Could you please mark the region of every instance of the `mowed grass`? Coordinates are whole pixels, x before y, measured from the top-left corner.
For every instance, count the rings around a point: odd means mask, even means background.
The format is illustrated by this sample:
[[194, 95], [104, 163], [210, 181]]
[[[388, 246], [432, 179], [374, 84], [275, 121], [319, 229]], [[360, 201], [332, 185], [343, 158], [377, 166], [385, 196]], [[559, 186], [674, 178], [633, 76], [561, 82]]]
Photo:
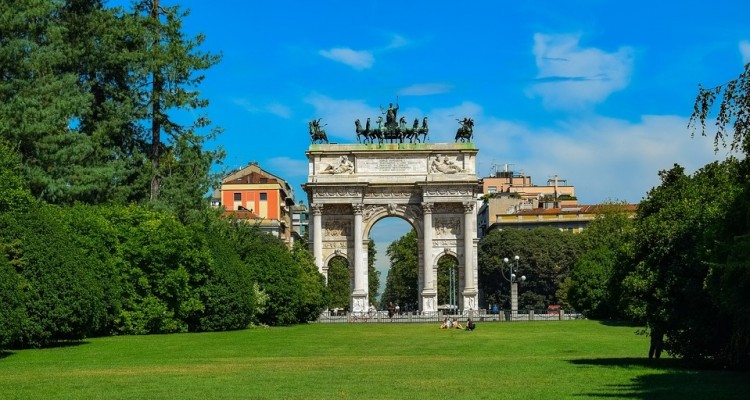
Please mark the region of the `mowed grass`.
[[635, 334], [637, 327], [613, 326], [584, 320], [574, 321], [499, 323], [480, 323], [475, 331], [439, 330], [435, 324], [317, 324], [216, 333], [114, 337], [90, 339], [82, 343], [48, 349], [5, 352], [0, 359], [0, 399], [445, 399], [449, 398], [506, 399], [618, 398], [637, 399], [750, 399], [750, 377], [747, 373], [683, 368], [677, 360], [667, 359], [651, 362], [647, 359], [648, 339]]

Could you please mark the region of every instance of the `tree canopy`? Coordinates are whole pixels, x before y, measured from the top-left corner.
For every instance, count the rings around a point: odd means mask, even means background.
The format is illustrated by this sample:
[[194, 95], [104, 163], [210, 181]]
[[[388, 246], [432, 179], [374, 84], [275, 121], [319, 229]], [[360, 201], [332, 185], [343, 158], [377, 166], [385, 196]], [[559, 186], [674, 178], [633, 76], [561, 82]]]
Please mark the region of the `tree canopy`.
[[163, 7], [158, 0], [135, 0], [130, 8], [106, 7], [101, 0], [12, 0], [0, 2], [0, 348], [42, 346], [61, 340], [76, 340], [95, 335], [212, 331], [245, 328], [252, 324], [294, 324], [316, 319], [327, 303], [327, 291], [308, 251], [298, 246], [291, 251], [280, 241], [248, 224], [226, 218], [210, 207], [206, 196], [217, 183], [217, 169], [223, 157], [222, 148], [208, 149], [207, 143], [221, 131], [200, 111], [209, 103], [199, 95], [204, 71], [217, 63], [221, 57], [202, 48], [203, 36], [186, 37], [181, 23], [189, 14], [176, 7]]

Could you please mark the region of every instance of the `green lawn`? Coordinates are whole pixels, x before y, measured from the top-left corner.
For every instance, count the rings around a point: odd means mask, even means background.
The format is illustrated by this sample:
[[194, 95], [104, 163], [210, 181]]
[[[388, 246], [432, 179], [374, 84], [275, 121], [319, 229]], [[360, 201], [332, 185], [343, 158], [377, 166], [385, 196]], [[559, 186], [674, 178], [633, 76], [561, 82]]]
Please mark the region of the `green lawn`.
[[636, 327], [612, 326], [583, 321], [480, 323], [475, 332], [438, 330], [437, 324], [323, 324], [276, 328], [260, 328], [224, 333], [136, 336], [91, 339], [79, 344], [48, 349], [6, 352], [0, 359], [0, 399], [417, 399], [467, 398], [472, 399], [550, 399], [573, 398], [696, 399], [750, 399], [750, 374], [744, 373], [687, 369], [671, 358], [652, 363], [647, 358], [648, 338], [635, 335]]

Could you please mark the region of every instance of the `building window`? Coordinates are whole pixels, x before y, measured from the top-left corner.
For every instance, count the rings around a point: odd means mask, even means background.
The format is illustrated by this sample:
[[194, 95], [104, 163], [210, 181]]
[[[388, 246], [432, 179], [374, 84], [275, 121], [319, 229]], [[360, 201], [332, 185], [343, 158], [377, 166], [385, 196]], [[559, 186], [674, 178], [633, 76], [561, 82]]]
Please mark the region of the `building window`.
[[241, 193], [235, 193], [233, 194], [234, 198], [234, 201], [241, 201]]
[[489, 186], [488, 188], [488, 192], [489, 194], [493, 194], [497, 192], [497, 187], [493, 186]]
[[267, 201], [267, 193], [263, 192], [261, 194], [260, 192], [260, 196], [259, 200], [262, 201]]

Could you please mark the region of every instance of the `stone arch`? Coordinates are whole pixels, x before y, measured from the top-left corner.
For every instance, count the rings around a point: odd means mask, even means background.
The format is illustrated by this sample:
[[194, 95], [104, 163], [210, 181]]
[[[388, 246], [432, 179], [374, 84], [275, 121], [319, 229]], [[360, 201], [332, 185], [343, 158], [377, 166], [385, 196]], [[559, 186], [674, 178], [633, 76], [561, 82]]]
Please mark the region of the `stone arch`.
[[[458, 261], [464, 277], [459, 305], [463, 311], [475, 311], [477, 306], [476, 209], [478, 182], [475, 170], [475, 158], [477, 151], [471, 143], [461, 144], [440, 144], [346, 145], [328, 144], [312, 145], [307, 152], [309, 167], [308, 181], [304, 186], [312, 212], [311, 245], [317, 267], [323, 273], [328, 261], [336, 254], [345, 256], [354, 267], [354, 287], [351, 294], [351, 311], [364, 313], [370, 301], [367, 284], [367, 245], [370, 232], [375, 223], [386, 217], [398, 217], [408, 222], [417, 232], [419, 255], [419, 297], [420, 311], [424, 314], [437, 313], [437, 294], [436, 281], [437, 261], [442, 251], [450, 252]], [[343, 159], [347, 159], [349, 168], [339, 170], [334, 167]], [[436, 163], [451, 168], [435, 168]]]
[[[392, 212], [387, 211], [389, 205], [368, 205], [372, 211], [372, 215], [364, 215], [363, 221], [364, 227], [365, 237], [369, 237], [372, 229], [376, 223], [383, 219], [391, 217], [399, 218], [407, 222], [416, 231], [418, 240], [422, 238], [422, 222], [421, 215], [419, 215], [413, 210], [408, 209], [408, 205], [402, 205], [404, 204], [393, 207], [396, 209]], [[368, 204], [364, 207], [367, 211]]]

